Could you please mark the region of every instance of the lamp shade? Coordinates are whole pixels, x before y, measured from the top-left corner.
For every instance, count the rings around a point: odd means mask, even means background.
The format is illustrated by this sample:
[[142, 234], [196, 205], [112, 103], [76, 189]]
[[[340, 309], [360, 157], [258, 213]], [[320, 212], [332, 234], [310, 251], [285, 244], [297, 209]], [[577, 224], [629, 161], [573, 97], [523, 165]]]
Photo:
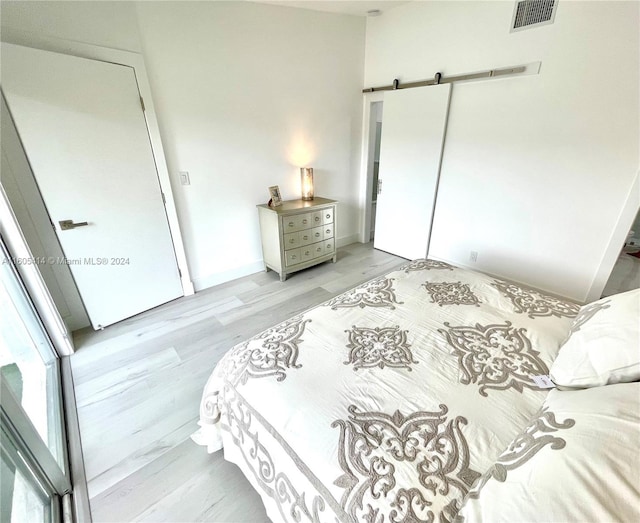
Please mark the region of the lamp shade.
[[313, 172], [313, 168], [300, 168], [301, 178], [301, 184], [302, 200], [309, 201], [314, 199], [314, 189]]

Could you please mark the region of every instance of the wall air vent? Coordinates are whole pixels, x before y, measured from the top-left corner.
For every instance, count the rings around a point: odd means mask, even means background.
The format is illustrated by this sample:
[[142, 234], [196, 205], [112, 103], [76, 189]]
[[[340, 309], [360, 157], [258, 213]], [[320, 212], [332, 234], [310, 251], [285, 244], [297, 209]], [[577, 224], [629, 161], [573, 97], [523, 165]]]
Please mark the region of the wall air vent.
[[557, 7], [558, 0], [521, 0], [516, 2], [511, 27], [511, 32], [527, 29], [553, 23]]

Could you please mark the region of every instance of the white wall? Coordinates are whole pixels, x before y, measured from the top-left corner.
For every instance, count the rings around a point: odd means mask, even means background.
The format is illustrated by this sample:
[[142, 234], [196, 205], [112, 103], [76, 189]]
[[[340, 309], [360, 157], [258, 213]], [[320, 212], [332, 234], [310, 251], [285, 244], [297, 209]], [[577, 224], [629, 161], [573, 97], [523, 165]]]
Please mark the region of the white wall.
[[268, 186], [279, 185], [285, 199], [300, 198], [299, 166], [313, 166], [317, 195], [339, 200], [337, 234], [338, 245], [354, 241], [358, 231], [358, 179], [361, 118], [361, 93], [364, 63], [364, 18], [241, 2], [142, 2], [137, 5], [142, 43], [155, 99], [170, 172], [189, 171], [192, 185], [180, 186], [174, 176], [174, 190], [196, 289], [262, 269], [262, 261], [256, 205], [268, 201]]
[[92, 44], [117, 49], [137, 52], [141, 51], [136, 19], [135, 4], [129, 1], [63, 1], [47, 0], [41, 1], [3, 0], [0, 6], [3, 41], [21, 36], [39, 35]]
[[585, 300], [596, 275], [639, 166], [639, 2], [580, 2], [560, 1], [554, 24], [509, 34], [514, 2], [413, 2], [367, 20], [365, 86], [386, 85], [398, 77], [402, 82], [431, 78], [437, 70], [447, 75], [539, 61], [543, 62], [540, 75], [454, 85], [430, 255], [468, 266], [470, 250], [479, 252], [476, 268], [579, 300]]
[[[359, 226], [358, 193], [359, 150], [362, 115], [361, 93], [364, 64], [364, 18], [243, 2], [2, 2], [2, 39], [28, 45], [30, 35], [44, 35], [125, 50], [144, 52], [192, 277], [198, 289], [263, 269], [256, 204], [267, 202], [269, 185], [279, 185], [285, 199], [299, 198], [299, 166], [314, 166], [317, 195], [339, 200], [337, 236], [338, 246], [356, 240]], [[180, 186], [177, 171], [189, 171], [192, 185]]]

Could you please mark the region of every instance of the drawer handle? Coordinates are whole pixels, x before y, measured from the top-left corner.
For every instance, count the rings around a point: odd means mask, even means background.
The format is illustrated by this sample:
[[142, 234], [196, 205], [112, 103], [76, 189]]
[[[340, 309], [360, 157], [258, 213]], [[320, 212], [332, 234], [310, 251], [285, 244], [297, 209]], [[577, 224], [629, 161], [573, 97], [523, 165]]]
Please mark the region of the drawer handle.
[[319, 237], [320, 235], [320, 233], [316, 232], [315, 235], [315, 237]]
[[331, 229], [327, 229], [326, 232], [328, 235], [331, 231]]
[[305, 224], [309, 223], [308, 222], [308, 220], [307, 219], [303, 219], [302, 223]]
[[310, 251], [306, 250], [308, 251], [304, 251], [306, 252], [303, 254], [308, 255], [310, 254]]
[[308, 237], [306, 234], [304, 237], [303, 235], [303, 240], [307, 240], [308, 238]]
[[316, 216], [315, 219], [316, 222], [319, 222], [320, 220], [320, 218]]
[[289, 241], [289, 243], [293, 244], [294, 242], [295, 244], [295, 241], [292, 237]]
[[296, 255], [292, 255], [291, 257], [292, 259], [296, 259]]
[[327, 214], [326, 217], [327, 219], [331, 218], [331, 214]]
[[288, 225], [290, 227], [294, 227], [294, 222], [289, 222]]

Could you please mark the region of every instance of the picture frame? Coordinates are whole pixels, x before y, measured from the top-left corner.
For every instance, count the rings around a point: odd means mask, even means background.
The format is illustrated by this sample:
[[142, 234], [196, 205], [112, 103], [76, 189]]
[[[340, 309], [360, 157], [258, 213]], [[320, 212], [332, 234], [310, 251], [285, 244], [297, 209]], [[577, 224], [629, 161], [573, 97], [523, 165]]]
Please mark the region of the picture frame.
[[273, 207], [277, 207], [281, 205], [282, 205], [282, 200], [280, 191], [278, 186], [276, 185], [277, 186], [272, 186], [267, 189], [269, 189], [269, 193], [271, 198], [268, 204], [269, 206]]

